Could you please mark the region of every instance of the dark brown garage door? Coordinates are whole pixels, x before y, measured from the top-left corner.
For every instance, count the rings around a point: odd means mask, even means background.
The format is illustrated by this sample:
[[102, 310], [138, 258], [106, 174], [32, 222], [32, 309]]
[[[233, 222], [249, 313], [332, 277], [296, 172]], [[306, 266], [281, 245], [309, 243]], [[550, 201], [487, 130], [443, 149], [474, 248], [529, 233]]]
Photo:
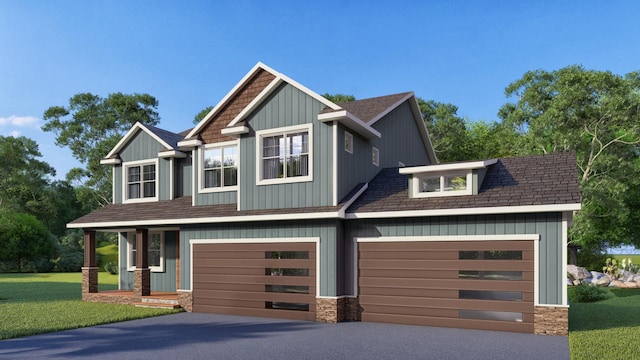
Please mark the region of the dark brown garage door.
[[193, 244], [193, 311], [198, 312], [306, 320], [315, 320], [316, 268], [316, 252], [315, 243], [272, 243], [226, 244]]
[[533, 333], [534, 291], [534, 241], [449, 241], [441, 242], [359, 242], [359, 297], [363, 321], [382, 322], [434, 326], [508, 331]]

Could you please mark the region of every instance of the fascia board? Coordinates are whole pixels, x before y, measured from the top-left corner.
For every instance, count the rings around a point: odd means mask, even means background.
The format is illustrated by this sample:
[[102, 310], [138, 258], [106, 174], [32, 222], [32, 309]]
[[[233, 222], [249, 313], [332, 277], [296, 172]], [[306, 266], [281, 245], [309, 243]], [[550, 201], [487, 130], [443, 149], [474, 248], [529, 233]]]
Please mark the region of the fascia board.
[[339, 217], [341, 218], [345, 218], [346, 211], [368, 188], [368, 183], [365, 183], [362, 187], [353, 197], [344, 203], [343, 207], [339, 210]]
[[249, 132], [249, 128], [246, 126], [234, 126], [236, 127], [231, 127], [225, 128], [221, 130], [221, 134], [230, 136], [234, 136], [243, 134], [247, 134]]
[[410, 92], [404, 97], [380, 113], [375, 117], [366, 123], [370, 126], [374, 124], [379, 120], [385, 116], [407, 100], [414, 96], [414, 92]]
[[437, 216], [474, 215], [504, 214], [519, 213], [563, 212], [566, 211], [577, 211], [581, 209], [581, 203], [573, 203], [571, 204], [528, 205], [522, 206], [486, 207], [478, 208], [463, 208], [447, 209], [425, 210], [392, 211], [370, 212], [358, 212], [346, 214], [346, 219], [365, 219], [388, 218], [422, 217]]
[[371, 127], [355, 116], [347, 111], [342, 109], [337, 111], [317, 115], [320, 122], [324, 122], [337, 121], [350, 128], [356, 131], [361, 135], [368, 139], [371, 139], [375, 137], [381, 138], [381, 133]]
[[466, 162], [452, 163], [448, 164], [432, 165], [413, 167], [400, 168], [399, 171], [400, 174], [413, 174], [428, 173], [448, 171], [463, 170], [472, 170], [476, 169], [485, 168], [496, 163], [499, 159], [489, 159], [489, 160]]
[[100, 160], [100, 164], [105, 165], [117, 165], [122, 163], [122, 160], [118, 158], [108, 158], [106, 159], [102, 159]]
[[192, 139], [188, 140], [184, 140], [177, 143], [178, 147], [181, 150], [189, 149], [195, 147], [202, 145], [202, 141], [197, 139]]
[[172, 146], [159, 137], [151, 131], [140, 122], [136, 122], [132, 127], [127, 133], [105, 157], [105, 159], [111, 158], [121, 150], [134, 136], [139, 129], [145, 132], [166, 148], [172, 149]]
[[176, 150], [168, 150], [164, 151], [160, 151], [157, 155], [161, 158], [185, 158], [186, 154], [183, 152]]

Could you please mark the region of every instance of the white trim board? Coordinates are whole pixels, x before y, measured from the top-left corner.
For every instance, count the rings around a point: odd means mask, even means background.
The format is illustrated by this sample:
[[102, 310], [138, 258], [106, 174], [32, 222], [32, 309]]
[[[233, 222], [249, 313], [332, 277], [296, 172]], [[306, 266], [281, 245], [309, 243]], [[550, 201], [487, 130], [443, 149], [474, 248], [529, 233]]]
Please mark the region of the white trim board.
[[231, 239], [227, 238], [221, 239], [189, 239], [190, 252], [189, 256], [190, 274], [190, 288], [193, 292], [193, 250], [194, 245], [219, 244], [250, 244], [273, 243], [311, 243], [315, 242], [316, 246], [316, 294], [320, 294], [320, 279], [321, 275], [320, 266], [321, 262], [320, 261], [320, 244], [321, 240], [320, 237], [293, 237], [289, 238], [245, 238]]
[[123, 146], [131, 140], [138, 130], [141, 130], [145, 132], [166, 148], [168, 149], [172, 149], [174, 148], [163, 140], [141, 123], [136, 122], [133, 126], [127, 133], [105, 157], [105, 159], [112, 158], [115, 154], [119, 152]]

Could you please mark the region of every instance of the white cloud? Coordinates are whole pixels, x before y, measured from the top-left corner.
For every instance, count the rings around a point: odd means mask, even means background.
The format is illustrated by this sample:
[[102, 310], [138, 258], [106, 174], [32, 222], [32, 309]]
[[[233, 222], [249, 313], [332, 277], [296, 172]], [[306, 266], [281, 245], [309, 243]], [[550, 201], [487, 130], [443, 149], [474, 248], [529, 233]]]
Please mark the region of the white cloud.
[[12, 137], [16, 138], [20, 136], [20, 132], [18, 131], [12, 131], [9, 135]]
[[13, 115], [8, 117], [0, 117], [0, 126], [8, 126], [27, 127], [40, 128], [40, 119], [32, 116], [17, 116]]

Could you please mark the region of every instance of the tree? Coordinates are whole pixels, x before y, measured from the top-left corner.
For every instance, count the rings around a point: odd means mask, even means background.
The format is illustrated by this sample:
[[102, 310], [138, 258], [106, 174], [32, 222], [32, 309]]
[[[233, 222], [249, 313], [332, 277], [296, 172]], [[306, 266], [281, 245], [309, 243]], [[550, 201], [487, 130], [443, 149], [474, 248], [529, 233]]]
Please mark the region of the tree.
[[80, 202], [93, 204], [97, 206], [103, 206], [111, 202], [112, 190], [112, 173], [108, 167], [100, 165], [100, 161], [117, 143], [128, 130], [137, 122], [152, 125], [156, 125], [159, 121], [157, 110], [158, 103], [155, 98], [147, 94], [128, 94], [116, 93], [110, 94], [105, 98], [89, 93], [79, 93], [70, 98], [68, 106], [52, 106], [45, 111], [43, 118], [46, 122], [42, 129], [56, 134], [56, 145], [63, 147], [68, 147], [72, 152], [73, 156], [83, 164], [85, 168], [73, 168], [67, 175], [67, 180], [77, 184], [86, 191], [79, 192]]
[[4, 209], [0, 209], [0, 260], [10, 262], [14, 268], [21, 272], [28, 261], [33, 261], [39, 258], [50, 258], [54, 252], [54, 243], [51, 235], [43, 224], [36, 218], [32, 215], [22, 213], [18, 213]]
[[444, 162], [467, 160], [472, 160], [473, 154], [470, 144], [465, 120], [457, 115], [458, 108], [455, 105], [417, 98], [418, 104], [428, 131], [435, 151], [439, 161]]
[[516, 99], [501, 108], [499, 114], [505, 126], [510, 126], [522, 135], [521, 152], [525, 154], [571, 151], [576, 153], [583, 207], [576, 215], [570, 241], [587, 249], [596, 249], [623, 244], [640, 245], [640, 241], [634, 232], [637, 227], [636, 209], [631, 208], [639, 202], [635, 196], [640, 188], [637, 180], [640, 174], [638, 163], [640, 136], [640, 75], [636, 72], [621, 76], [605, 71], [586, 70], [580, 66], [571, 66], [550, 72], [541, 70], [526, 72], [522, 78], [510, 84], [505, 90], [506, 96]]
[[195, 115], [193, 122], [195, 124], [197, 124], [204, 119], [204, 117], [215, 107], [211, 106], [209, 106], [207, 107], [199, 112], [199, 113]]
[[351, 95], [341, 94], [342, 93], [332, 94], [326, 93], [321, 95], [323, 97], [329, 100], [334, 103], [338, 104], [339, 103], [343, 103], [347, 102], [354, 101], [356, 100], [355, 96]]

